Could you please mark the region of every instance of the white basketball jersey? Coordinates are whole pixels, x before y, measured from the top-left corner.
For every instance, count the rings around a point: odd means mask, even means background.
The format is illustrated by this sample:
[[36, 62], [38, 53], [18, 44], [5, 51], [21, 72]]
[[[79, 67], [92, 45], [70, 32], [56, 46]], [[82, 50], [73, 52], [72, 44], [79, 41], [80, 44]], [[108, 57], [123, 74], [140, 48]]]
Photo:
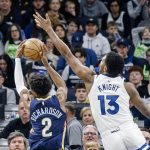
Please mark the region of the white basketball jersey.
[[125, 123], [130, 122], [132, 125], [133, 121], [133, 118], [130, 112], [129, 107], [129, 100], [130, 98], [124, 86], [124, 80], [123, 78], [119, 76], [114, 78], [106, 76], [101, 74], [102, 75], [95, 76], [93, 85], [90, 91], [88, 96], [90, 101], [91, 108], [93, 117], [94, 117], [95, 122], [100, 133], [101, 133], [104, 131], [110, 130], [119, 126]]

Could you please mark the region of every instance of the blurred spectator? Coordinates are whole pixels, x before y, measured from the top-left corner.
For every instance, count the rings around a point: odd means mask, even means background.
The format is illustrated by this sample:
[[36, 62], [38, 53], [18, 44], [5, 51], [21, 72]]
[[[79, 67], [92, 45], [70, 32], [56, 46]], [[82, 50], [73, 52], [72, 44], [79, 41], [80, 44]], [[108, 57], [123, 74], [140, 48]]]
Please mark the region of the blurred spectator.
[[78, 47], [82, 47], [83, 39], [83, 37], [85, 33], [84, 31], [79, 30], [73, 34], [72, 39], [72, 47], [74, 48]]
[[80, 15], [82, 18], [87, 17], [94, 17], [101, 18], [104, 14], [108, 13], [108, 11], [106, 7], [103, 3], [104, 2], [100, 2], [99, 0], [82, 0], [80, 6]]
[[[3, 35], [1, 31], [0, 32], [0, 54], [1, 56], [4, 52], [3, 38]], [[4, 17], [2, 13], [0, 11], [0, 26], [3, 21]]]
[[88, 100], [86, 88], [84, 83], [77, 83], [75, 86], [75, 92], [76, 102], [79, 103], [89, 103], [89, 100]]
[[132, 50], [129, 45], [128, 41], [125, 39], [119, 39], [116, 43], [116, 50], [119, 55], [124, 59], [124, 67], [122, 75], [123, 75], [123, 76], [126, 80], [127, 82], [128, 80], [129, 75], [128, 77], [128, 71], [133, 65], [133, 54], [129, 51], [133, 51]]
[[77, 19], [78, 15], [77, 17], [76, 6], [76, 5], [74, 1], [70, 0], [67, 0], [65, 3], [65, 8], [63, 12], [61, 13], [63, 13], [65, 18], [67, 21], [71, 19]]
[[143, 73], [142, 68], [141, 68], [137, 66], [132, 66], [129, 70], [129, 82], [132, 82], [130, 83], [135, 84], [133, 85], [137, 88], [142, 85], [143, 75]]
[[135, 48], [139, 43], [144, 44], [147, 46], [150, 46], [150, 28], [148, 27], [136, 27], [138, 28], [133, 28], [132, 31], [132, 37]]
[[6, 54], [2, 55], [0, 55], [0, 68], [3, 72], [5, 74], [5, 78], [6, 77], [3, 85], [6, 87], [11, 88], [15, 88], [14, 75], [14, 68], [13, 63], [10, 57]]
[[31, 125], [29, 121], [29, 111], [27, 107], [27, 104], [24, 102], [27, 100], [27, 96], [26, 99], [24, 98], [21, 99], [18, 106], [18, 110], [19, 118], [17, 118], [9, 122], [8, 124], [3, 130], [0, 134], [0, 138], [7, 138], [11, 132], [13, 132], [17, 131], [23, 133], [27, 139], [29, 136], [29, 134], [31, 129]]
[[[7, 31], [10, 25], [13, 25], [11, 24], [16, 23], [20, 25], [22, 24], [22, 18], [18, 9], [12, 9], [12, 0], [0, 0], [0, 11], [2, 14], [4, 18], [3, 19], [2, 23], [0, 25], [0, 31], [4, 34], [2, 35], [6, 35], [7, 33]], [[6, 41], [6, 36], [4, 36], [4, 44]]]
[[108, 22], [107, 26], [106, 35], [105, 35], [107, 38], [110, 44], [111, 48], [111, 50], [115, 50], [116, 46], [116, 41], [120, 39], [121, 39], [121, 35], [119, 33], [117, 25], [114, 21], [110, 21], [112, 22]]
[[3, 36], [1, 32], [0, 33], [0, 55], [4, 54], [4, 49], [3, 40]]
[[20, 43], [21, 43], [23, 39], [21, 33], [21, 29], [19, 25], [15, 24], [14, 24], [10, 26], [8, 30], [7, 43], [6, 41], [5, 48], [5, 52], [10, 58], [15, 59], [17, 48], [18, 48]]
[[132, 33], [133, 33], [132, 35], [134, 36], [133, 39], [135, 45], [136, 43], [135, 48], [134, 56], [138, 58], [144, 58], [145, 60], [146, 56], [146, 52], [147, 50], [150, 46], [150, 27], [143, 27], [143, 31], [141, 33], [140, 37], [138, 37], [138, 31], [136, 31], [142, 29], [142, 27], [138, 27], [138, 28], [133, 29]]
[[70, 44], [71, 46], [72, 44], [72, 38], [75, 33], [79, 30], [79, 23], [75, 20], [72, 19], [68, 21], [67, 24], [67, 38]]
[[13, 9], [19, 9], [20, 10], [20, 14], [23, 15], [29, 10], [27, 9], [31, 9], [32, 5], [32, 1], [26, 0], [13, 0], [13, 4], [12, 5]]
[[57, 62], [59, 58], [57, 55], [53, 54], [54, 46], [50, 38], [47, 38], [46, 41], [46, 45], [48, 49], [48, 51], [47, 55], [48, 59], [55, 68], [55, 70], [57, 66]]
[[6, 87], [4, 86], [3, 85], [4, 81], [5, 82], [6, 77], [1, 68], [0, 71], [0, 89], [6, 89], [6, 99], [7, 97], [6, 101], [7, 100], [6, 104], [17, 104], [16, 97], [14, 90]]
[[150, 47], [146, 52], [146, 60], [143, 66], [143, 70], [144, 80], [149, 80], [149, 79], [148, 75], [150, 74], [148, 74], [150, 70]]
[[148, 80], [149, 73], [150, 67], [150, 50], [149, 48], [146, 52], [146, 59], [141, 58], [133, 57], [133, 64], [137, 66], [140, 66], [143, 70], [144, 83], [145, 82], [149, 81]]
[[67, 135], [66, 133], [67, 143], [66, 148], [68, 148], [68, 150], [79, 150], [80, 147], [81, 149], [82, 143], [82, 126], [78, 120], [76, 119], [75, 114], [75, 109], [73, 105], [68, 103], [66, 103], [65, 108], [66, 106], [67, 122]]
[[87, 125], [83, 130], [82, 143], [83, 141], [83, 150], [85, 150], [86, 143], [89, 142], [95, 142], [99, 143], [99, 135], [96, 127], [92, 125]]
[[[86, 58], [85, 62], [86, 66], [90, 66], [91, 65], [95, 66], [97, 63], [98, 62], [97, 57], [94, 51], [90, 49], [87, 48], [84, 50], [86, 52]], [[61, 55], [60, 57], [57, 64], [57, 71], [60, 73], [58, 74], [62, 74], [62, 72], [67, 64], [65, 60]], [[79, 47], [78, 46], [74, 48], [74, 50], [78, 49], [78, 51], [84, 51], [82, 50], [80, 50], [85, 48]]]
[[37, 26], [35, 22], [34, 23], [33, 21], [32, 26], [33, 24], [31, 34], [29, 37], [26, 38], [37, 38], [44, 42], [45, 44], [46, 40], [46, 36], [47, 36], [46, 32]]
[[89, 107], [83, 107], [80, 113], [80, 115], [82, 119], [83, 126], [90, 125], [94, 125], [94, 120], [92, 115], [91, 108]]
[[123, 37], [126, 38], [130, 35], [131, 29], [130, 21], [129, 21], [130, 19], [126, 12], [122, 11], [121, 8], [121, 4], [119, 0], [110, 0], [108, 3], [108, 5], [109, 13], [104, 15], [102, 18], [102, 27], [101, 25], [102, 30], [106, 30], [107, 28], [107, 23], [111, 21], [112, 21], [116, 22], [119, 32], [122, 33]]
[[100, 150], [100, 144], [96, 142], [92, 142], [94, 141], [90, 142], [87, 142], [85, 146], [85, 150]]
[[127, 4], [127, 7], [128, 13], [131, 19], [132, 27], [137, 26], [140, 21], [145, 19], [148, 18], [147, 9], [147, 0], [129, 0]]
[[[23, 22], [23, 27], [24, 29], [29, 28], [28, 30], [30, 29], [31, 32], [31, 29], [30, 28], [32, 28], [32, 23], [34, 22], [33, 15], [34, 14], [36, 13], [34, 12], [38, 12], [42, 15], [45, 15], [45, 11], [46, 13], [45, 8], [45, 3], [46, 5], [45, 0], [32, 0], [32, 3], [31, 8], [30, 6], [24, 14], [22, 14]], [[29, 4], [29, 1], [28, 2]]]
[[61, 4], [60, 0], [50, 0], [49, 3], [49, 8], [48, 12], [47, 12], [51, 21], [53, 27], [57, 25], [57, 24], [61, 24], [65, 26], [64, 27], [66, 26], [66, 21], [64, 17], [60, 12]]
[[137, 25], [140, 27], [146, 26], [150, 26], [150, 1], [147, 1], [147, 4], [148, 8], [146, 13], [148, 14], [148, 18], [143, 20], [141, 20], [141, 22]]
[[[66, 30], [62, 24], [58, 24], [54, 26], [54, 30], [59, 38], [66, 44], [70, 47], [71, 47], [71, 46], [67, 38], [66, 31]], [[54, 51], [53, 51], [55, 55], [60, 56], [60, 55], [59, 51], [55, 48], [54, 47]]]
[[102, 58], [104, 55], [111, 51], [110, 49], [110, 45], [107, 39], [103, 36], [102, 35], [101, 33], [98, 33], [98, 22], [96, 18], [89, 18], [86, 23], [86, 24], [85, 28], [86, 32], [83, 38], [83, 42], [82, 46], [85, 48], [88, 48], [94, 50], [97, 56], [98, 60]]
[[16, 149], [23, 150], [27, 150], [27, 141], [24, 135], [21, 133], [17, 131], [13, 132], [9, 135], [8, 140], [8, 144], [9, 150], [18, 150]]
[[137, 90], [138, 90], [139, 93], [141, 98], [145, 98], [144, 99], [149, 101], [150, 99], [150, 91], [149, 93], [150, 89], [150, 70], [149, 72], [149, 77], [148, 75], [149, 79], [149, 83], [147, 84], [142, 85], [138, 86]]

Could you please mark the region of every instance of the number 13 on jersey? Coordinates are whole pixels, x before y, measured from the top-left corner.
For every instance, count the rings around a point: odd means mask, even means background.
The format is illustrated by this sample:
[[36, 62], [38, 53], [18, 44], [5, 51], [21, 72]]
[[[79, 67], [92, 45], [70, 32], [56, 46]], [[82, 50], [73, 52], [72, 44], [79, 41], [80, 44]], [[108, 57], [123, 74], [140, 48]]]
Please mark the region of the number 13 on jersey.
[[[107, 96], [103, 95], [99, 95], [98, 98], [98, 99], [100, 102], [100, 107], [101, 113], [102, 115], [106, 115], [106, 112], [112, 115], [113, 115], [117, 114], [119, 110], [119, 106], [117, 102], [119, 95], [105, 95]], [[108, 103], [109, 108], [106, 108], [106, 103]]]

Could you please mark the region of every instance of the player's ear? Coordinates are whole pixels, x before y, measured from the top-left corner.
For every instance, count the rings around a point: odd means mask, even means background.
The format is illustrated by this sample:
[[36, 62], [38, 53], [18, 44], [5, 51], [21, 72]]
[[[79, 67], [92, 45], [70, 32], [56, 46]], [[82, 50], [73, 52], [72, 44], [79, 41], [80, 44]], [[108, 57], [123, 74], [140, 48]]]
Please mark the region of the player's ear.
[[107, 68], [105, 64], [104, 68], [104, 72], [107, 72]]
[[32, 95], [35, 99], [37, 96], [36, 92], [32, 91], [34, 90], [30, 90], [31, 93], [29, 94]]

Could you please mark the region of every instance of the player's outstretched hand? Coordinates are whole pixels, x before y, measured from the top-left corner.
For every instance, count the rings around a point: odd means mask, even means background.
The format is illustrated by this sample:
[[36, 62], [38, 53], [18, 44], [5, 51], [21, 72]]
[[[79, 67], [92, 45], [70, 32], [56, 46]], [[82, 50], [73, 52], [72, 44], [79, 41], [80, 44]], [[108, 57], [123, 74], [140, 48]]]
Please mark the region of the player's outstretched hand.
[[51, 22], [47, 13], [45, 16], [46, 18], [45, 20], [37, 11], [36, 14], [33, 15], [35, 19], [34, 19], [36, 23], [37, 26], [41, 28], [47, 32], [51, 27]]
[[20, 43], [19, 47], [17, 48], [16, 55], [16, 59], [18, 56], [18, 58], [22, 57], [24, 48], [26, 46], [24, 44], [26, 40], [24, 40], [24, 41]]

